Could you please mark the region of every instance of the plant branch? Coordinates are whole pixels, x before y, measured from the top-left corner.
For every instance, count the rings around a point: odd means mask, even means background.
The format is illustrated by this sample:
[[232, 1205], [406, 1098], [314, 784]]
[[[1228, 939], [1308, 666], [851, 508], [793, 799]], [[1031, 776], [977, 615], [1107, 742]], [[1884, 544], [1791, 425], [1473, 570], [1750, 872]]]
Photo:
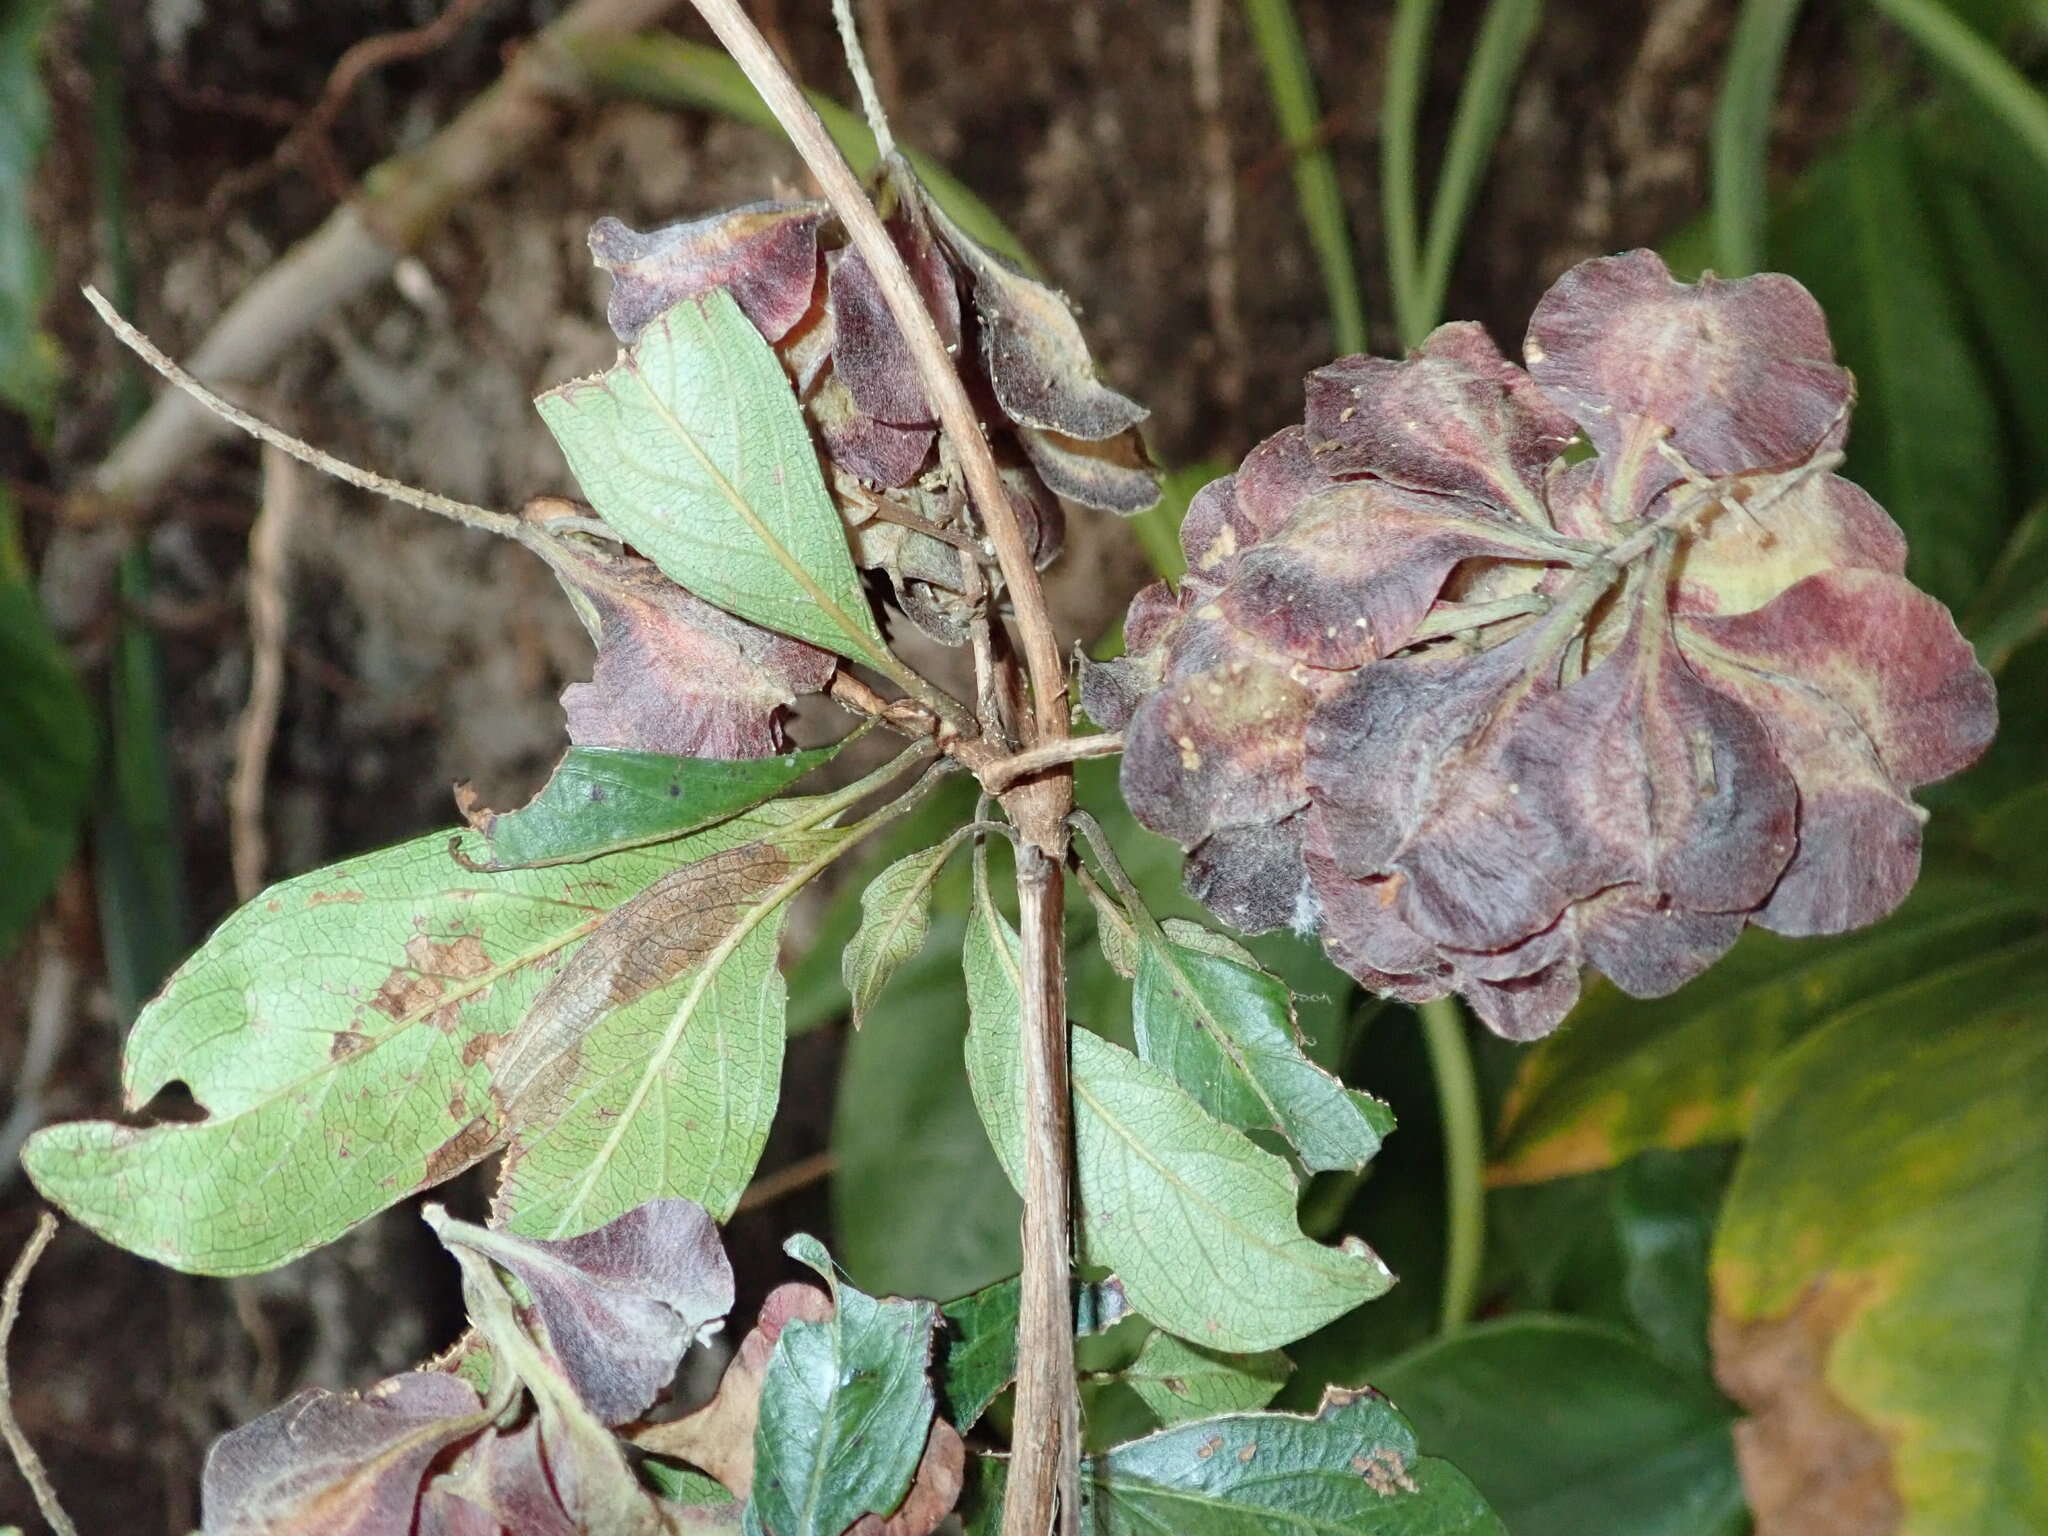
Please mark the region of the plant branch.
[[7, 1365], [7, 1351], [28, 1277], [57, 1230], [57, 1219], [47, 1210], [40, 1213], [35, 1229], [11, 1270], [0, 1295], [0, 1433], [44, 1517], [56, 1536], [76, 1536], [76, 1528], [59, 1503], [41, 1460], [23, 1432], [14, 1414]]
[[217, 395], [160, 350], [149, 338], [122, 317], [97, 289], [89, 285], [83, 289], [84, 296], [119, 340], [154, 370], [214, 414], [253, 437], [340, 481], [468, 526], [531, 545], [537, 536], [533, 527], [518, 516], [480, 507], [429, 491], [417, 489], [335, 457], [275, 427]]
[[1051, 742], [998, 759], [979, 771], [980, 782], [990, 793], [999, 793], [1027, 776], [1077, 761], [1118, 754], [1124, 747], [1124, 736], [1119, 732], [1067, 738]]

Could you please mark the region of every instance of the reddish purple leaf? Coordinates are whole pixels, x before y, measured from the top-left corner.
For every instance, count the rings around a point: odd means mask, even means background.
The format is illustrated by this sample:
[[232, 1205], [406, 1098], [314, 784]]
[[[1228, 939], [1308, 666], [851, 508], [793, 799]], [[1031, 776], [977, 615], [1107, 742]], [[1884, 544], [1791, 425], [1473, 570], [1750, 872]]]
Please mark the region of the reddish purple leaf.
[[726, 287], [751, 322], [772, 342], [781, 340], [810, 309], [817, 278], [817, 235], [828, 210], [824, 204], [766, 202], [738, 208], [642, 234], [610, 216], [599, 220], [590, 231], [589, 242], [596, 265], [612, 274], [614, 285], [608, 308], [608, 321], [622, 342], [635, 341], [643, 327], [681, 301], [716, 287]]

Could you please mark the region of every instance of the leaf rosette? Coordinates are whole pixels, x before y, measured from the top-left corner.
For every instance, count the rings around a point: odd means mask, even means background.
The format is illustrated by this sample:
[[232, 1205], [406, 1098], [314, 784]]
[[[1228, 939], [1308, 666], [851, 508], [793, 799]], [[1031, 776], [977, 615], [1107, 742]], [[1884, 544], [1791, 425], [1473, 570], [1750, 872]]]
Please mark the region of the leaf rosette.
[[1518, 368], [1473, 324], [1442, 326], [1406, 361], [1346, 357], [1308, 376], [1305, 424], [1280, 432], [1194, 498], [1182, 528], [1186, 578], [1139, 593], [1125, 621], [1129, 655], [1086, 672], [1083, 703], [1098, 721], [1127, 731], [1121, 784], [1138, 819], [1186, 848], [1190, 891], [1238, 928], [1317, 930], [1335, 961], [1377, 992], [1417, 1001], [1459, 992], [1498, 1033], [1523, 1040], [1550, 1032], [1571, 1008], [1588, 965], [1640, 998], [1667, 994], [1715, 961], [1750, 922], [1789, 936], [1837, 933], [1876, 921], [1903, 901], [1918, 872], [1923, 815], [1909, 791], [1967, 767], [1992, 738], [1994, 689], [1944, 608], [1905, 580], [1905, 540], [1874, 500], [1836, 473], [1854, 394], [1811, 295], [1783, 275], [1679, 284], [1651, 252], [1583, 262], [1538, 304]]

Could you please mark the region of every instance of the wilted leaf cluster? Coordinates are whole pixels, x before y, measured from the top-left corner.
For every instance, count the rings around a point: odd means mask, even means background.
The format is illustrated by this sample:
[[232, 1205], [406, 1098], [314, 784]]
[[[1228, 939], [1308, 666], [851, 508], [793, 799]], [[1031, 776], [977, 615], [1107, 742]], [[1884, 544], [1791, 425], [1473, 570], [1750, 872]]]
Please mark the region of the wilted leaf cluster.
[[[540, 1536], [714, 1530], [927, 1536], [957, 1501], [965, 1449], [951, 1427], [937, 1418], [926, 1368], [937, 1311], [931, 1304], [868, 1297], [839, 1281], [815, 1241], [794, 1239], [790, 1251], [820, 1267], [831, 1290], [791, 1283], [771, 1294], [710, 1403], [682, 1419], [631, 1429], [667, 1386], [687, 1348], [717, 1331], [733, 1302], [733, 1276], [708, 1213], [683, 1199], [657, 1199], [580, 1238], [548, 1242], [469, 1225], [429, 1207], [428, 1218], [460, 1266], [474, 1333], [438, 1368], [409, 1371], [358, 1395], [308, 1391], [215, 1442], [202, 1487], [206, 1536], [354, 1531], [359, 1536]], [[792, 1489], [829, 1491], [795, 1518], [786, 1508]]]
[[1089, 713], [1128, 733], [1121, 783], [1139, 819], [1187, 847], [1189, 888], [1239, 928], [1318, 930], [1331, 957], [1374, 990], [1417, 1001], [1459, 991], [1497, 1032], [1526, 1039], [1556, 1027], [1590, 964], [1639, 997], [1668, 993], [1714, 961], [1750, 922], [1791, 935], [1840, 932], [1888, 914], [1916, 878], [1923, 815], [1908, 793], [1973, 761], [1995, 726], [1993, 688], [1943, 607], [1904, 580], [1904, 541], [1881, 507], [1833, 471], [1854, 397], [1811, 296], [1785, 276], [1676, 283], [1655, 255], [1640, 251], [1577, 266], [1538, 305], [1518, 368], [1475, 325], [1442, 326], [1407, 361], [1345, 358], [1308, 376], [1306, 416], [1196, 496], [1182, 528], [1186, 579], [1139, 593], [1126, 620], [1129, 655], [1085, 678]]

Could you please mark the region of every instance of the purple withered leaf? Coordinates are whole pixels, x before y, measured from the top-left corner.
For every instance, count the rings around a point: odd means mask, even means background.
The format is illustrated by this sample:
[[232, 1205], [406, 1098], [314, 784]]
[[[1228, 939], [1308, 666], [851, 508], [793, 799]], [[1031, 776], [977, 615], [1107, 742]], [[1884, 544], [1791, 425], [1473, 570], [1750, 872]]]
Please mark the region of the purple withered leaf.
[[1747, 921], [1747, 914], [1700, 912], [1653, 904], [1637, 886], [1618, 886], [1586, 900], [1572, 914], [1583, 957], [1632, 997], [1651, 998], [1668, 995], [1712, 965], [1735, 943]]
[[930, 458], [937, 434], [929, 427], [896, 425], [864, 410], [853, 395], [846, 380], [836, 367], [816, 385], [806, 403], [810, 416], [822, 438], [829, 457], [836, 466], [876, 486], [890, 489], [905, 486], [917, 477]]
[[1242, 554], [1220, 603], [1229, 621], [1271, 649], [1324, 669], [1349, 670], [1406, 646], [1456, 565], [1480, 557], [1511, 561], [1541, 557], [1541, 550], [1520, 531], [1449, 497], [1421, 494], [1380, 482], [1364, 481], [1334, 487], [1309, 500], [1281, 531]]
[[1147, 409], [1102, 382], [1072, 309], [1060, 292], [1026, 275], [969, 236], [918, 188], [913, 200], [969, 279], [973, 308], [978, 322], [982, 362], [994, 394], [1005, 415], [1016, 425], [1094, 443], [1115, 438], [1147, 418]]
[[1138, 709], [1128, 724], [1120, 781], [1126, 802], [1145, 825], [1191, 845], [1225, 828], [1258, 825], [1278, 820], [1307, 802], [1301, 778], [1301, 735], [1314, 701], [1309, 691], [1280, 668], [1247, 655], [1220, 660], [1213, 668], [1179, 671]]
[[1653, 448], [1660, 433], [1700, 474], [1715, 477], [1798, 466], [1838, 436], [1854, 389], [1847, 372], [1835, 364], [1824, 317], [1810, 294], [1793, 279], [1774, 274], [1724, 281], [1707, 274], [1697, 285], [1677, 282], [1654, 251], [1640, 250], [1581, 263], [1563, 276], [1538, 303], [1523, 350], [1532, 377], [1579, 423], [1614, 475], [1639, 475], [1637, 506], [1676, 476]]
[[621, 553], [561, 545], [555, 560], [556, 572], [598, 643], [598, 656], [591, 683], [570, 685], [561, 696], [572, 742], [578, 745], [727, 759], [766, 757], [788, 749], [781, 723], [795, 695], [825, 688], [838, 664], [830, 653], [731, 616], [678, 587], [649, 562]]
[[1462, 978], [1459, 990], [1482, 1023], [1508, 1041], [1529, 1042], [1553, 1033], [1577, 1001], [1581, 990], [1580, 969], [1575, 960], [1558, 962], [1532, 975], [1505, 981], [1493, 981], [1477, 978]]
[[622, 1423], [641, 1414], [670, 1379], [688, 1346], [731, 1310], [734, 1278], [710, 1215], [689, 1200], [671, 1197], [648, 1201], [606, 1225], [578, 1237], [550, 1241], [452, 1223], [447, 1230], [518, 1278], [530, 1298], [530, 1317], [577, 1396], [606, 1424]]
[[1547, 524], [1540, 495], [1544, 469], [1578, 432], [1572, 420], [1543, 398], [1526, 373], [1506, 360], [1481, 326], [1467, 322], [1438, 327], [1405, 362], [1358, 356], [1341, 359], [1308, 375], [1305, 426], [1318, 465], [1329, 475], [1371, 475], [1416, 490], [1466, 496]]
[[862, 254], [849, 248], [828, 255], [828, 286], [836, 326], [832, 357], [834, 369], [860, 411], [880, 421], [900, 426], [931, 426], [937, 417], [926, 397], [909, 346], [886, 305], [876, 281]]
[[1302, 815], [1298, 812], [1271, 824], [1221, 829], [1190, 851], [1183, 874], [1188, 892], [1220, 918], [1245, 933], [1260, 933], [1283, 927], [1305, 928], [1311, 899], [1302, 858]]
[[450, 1445], [483, 1429], [490, 1418], [473, 1388], [457, 1377], [428, 1370], [396, 1376], [359, 1395], [308, 1390], [215, 1441], [207, 1456], [201, 1484], [202, 1523], [207, 1536], [377, 1536], [410, 1530], [427, 1469]]
[[423, 1497], [419, 1536], [496, 1536], [501, 1530], [517, 1536], [579, 1536], [579, 1527], [563, 1505], [549, 1477], [537, 1416], [530, 1416], [516, 1430], [491, 1432], [466, 1449], [455, 1465], [432, 1481]]
[[647, 324], [685, 298], [725, 286], [748, 318], [770, 342], [781, 340], [810, 309], [816, 280], [818, 233], [829, 208], [824, 204], [763, 202], [646, 232], [635, 231], [614, 217], [601, 218], [590, 230], [589, 242], [596, 265], [612, 274], [614, 284], [608, 307], [608, 322], [622, 342], [632, 343]]
[[1048, 430], [1019, 426], [1016, 434], [1025, 454], [1044, 483], [1053, 493], [1084, 506], [1130, 517], [1156, 504], [1160, 493], [1159, 472], [1135, 430], [1098, 441], [1082, 439]]

